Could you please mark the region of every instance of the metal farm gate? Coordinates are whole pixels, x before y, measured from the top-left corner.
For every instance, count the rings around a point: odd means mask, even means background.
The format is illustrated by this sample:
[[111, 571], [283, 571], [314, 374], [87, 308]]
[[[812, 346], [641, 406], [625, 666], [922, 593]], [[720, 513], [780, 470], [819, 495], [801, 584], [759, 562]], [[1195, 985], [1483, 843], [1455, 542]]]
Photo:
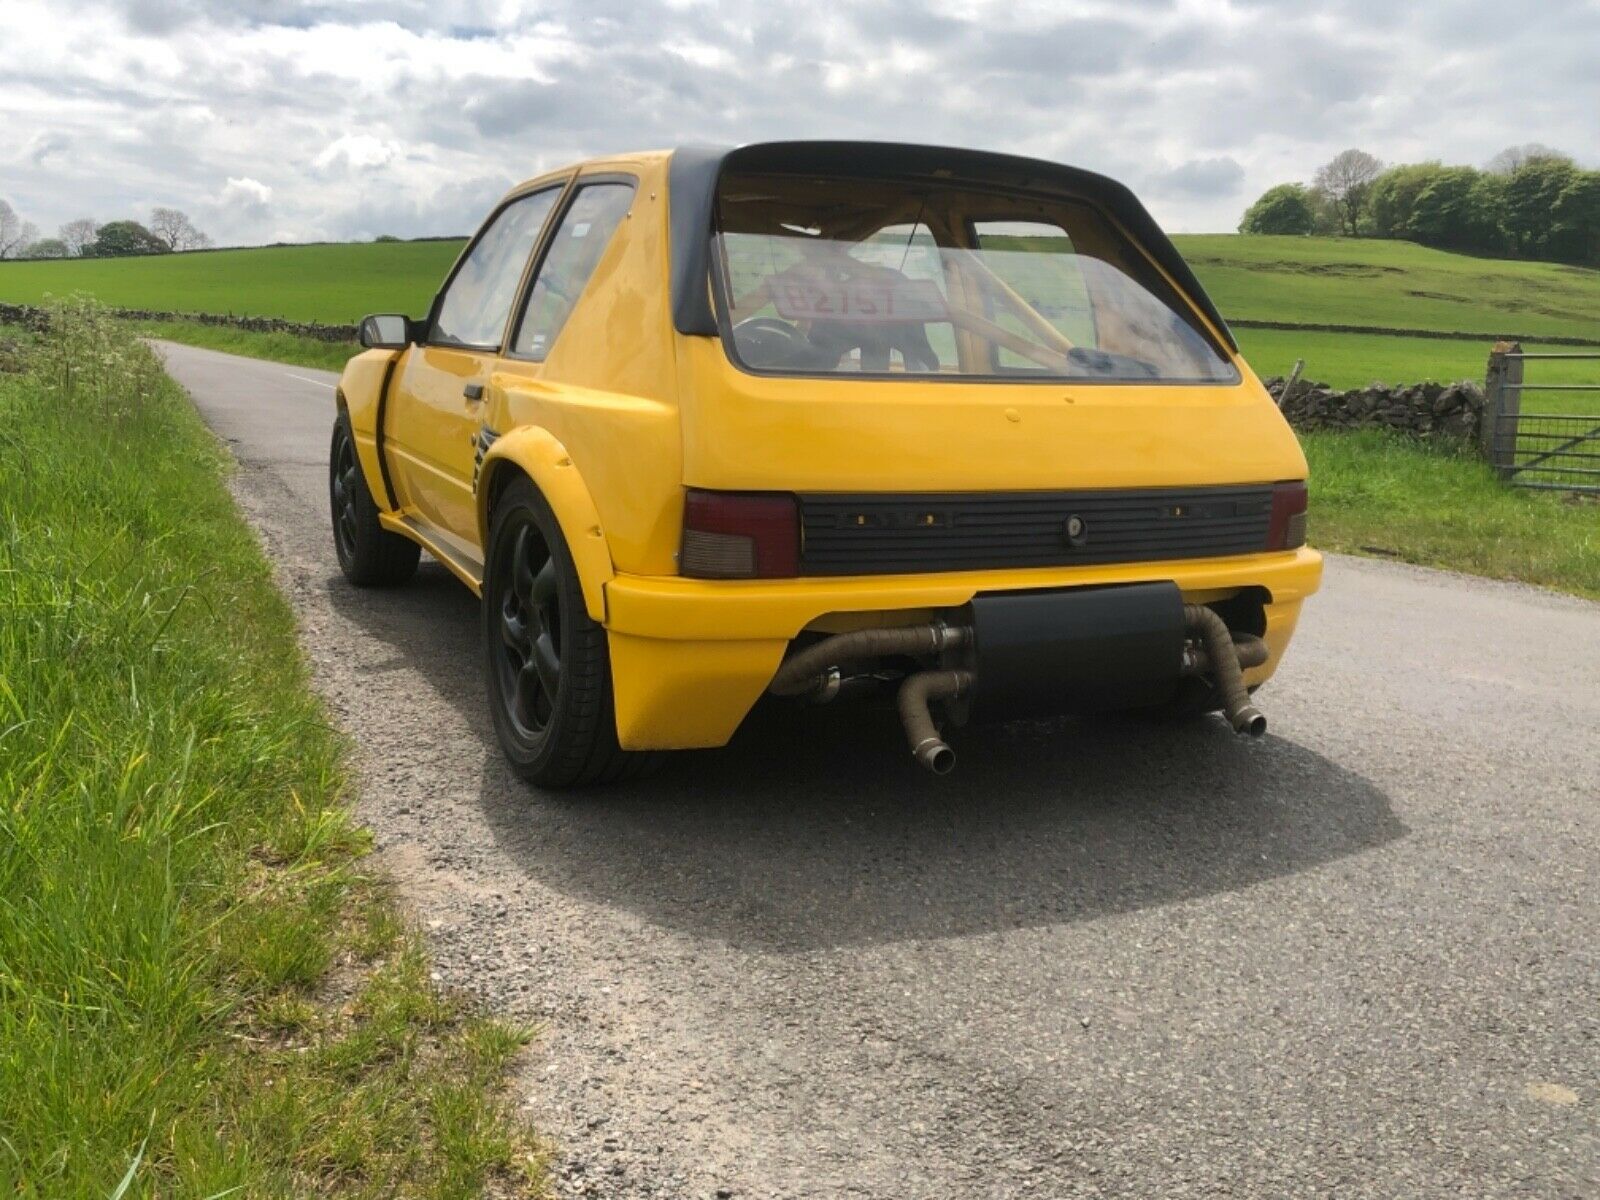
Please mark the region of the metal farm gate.
[[[1580, 400], [1600, 392], [1600, 351], [1584, 353], [1524, 353], [1518, 343], [1499, 343], [1494, 347], [1489, 360], [1481, 437], [1484, 454], [1504, 481], [1520, 487], [1600, 495], [1600, 397], [1588, 405], [1572, 404], [1570, 412], [1523, 411], [1523, 396], [1530, 391], [1561, 398], [1540, 403], [1567, 408], [1566, 399]], [[1524, 364], [1557, 362], [1593, 362], [1592, 382], [1525, 383]]]

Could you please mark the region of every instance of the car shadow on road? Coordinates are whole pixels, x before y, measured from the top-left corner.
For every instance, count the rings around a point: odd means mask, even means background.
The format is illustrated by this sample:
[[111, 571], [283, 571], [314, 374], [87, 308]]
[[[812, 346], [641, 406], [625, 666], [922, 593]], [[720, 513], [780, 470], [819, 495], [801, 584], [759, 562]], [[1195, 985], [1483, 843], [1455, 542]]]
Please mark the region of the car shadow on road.
[[502, 852], [538, 883], [692, 935], [779, 952], [1056, 925], [1238, 890], [1383, 846], [1408, 832], [1371, 782], [1286, 738], [1238, 739], [1216, 718], [1172, 724], [1131, 721], [1039, 722], [961, 731], [951, 739], [961, 759], [954, 774], [939, 779], [913, 766], [891, 705], [759, 706], [726, 749], [672, 754], [659, 772], [641, 781], [580, 793], [542, 794], [517, 781], [502, 764], [488, 717], [481, 673], [476, 600], [433, 569], [412, 588], [376, 597], [329, 580], [331, 601], [456, 707], [483, 744], [481, 806]]

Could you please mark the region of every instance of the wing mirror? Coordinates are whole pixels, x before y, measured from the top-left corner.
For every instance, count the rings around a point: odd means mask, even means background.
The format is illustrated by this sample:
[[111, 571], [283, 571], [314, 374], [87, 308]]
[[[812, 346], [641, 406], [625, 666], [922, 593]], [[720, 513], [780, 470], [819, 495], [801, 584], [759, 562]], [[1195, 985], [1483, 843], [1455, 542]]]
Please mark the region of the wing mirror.
[[377, 314], [365, 316], [359, 324], [358, 339], [363, 348], [374, 349], [403, 350], [416, 340], [414, 324], [407, 316], [396, 314]]

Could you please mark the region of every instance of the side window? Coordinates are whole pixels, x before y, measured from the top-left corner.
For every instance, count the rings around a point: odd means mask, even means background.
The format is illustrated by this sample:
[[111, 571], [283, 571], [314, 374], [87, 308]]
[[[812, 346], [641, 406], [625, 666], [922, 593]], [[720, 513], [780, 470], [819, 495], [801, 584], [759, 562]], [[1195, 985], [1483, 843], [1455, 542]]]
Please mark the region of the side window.
[[504, 208], [475, 243], [448, 286], [429, 337], [432, 343], [483, 348], [499, 346], [522, 271], [562, 190], [555, 186], [519, 199]]
[[608, 182], [582, 186], [552, 236], [513, 339], [513, 353], [542, 362], [554, 344], [612, 236], [629, 210], [635, 192], [632, 184]]
[[[973, 224], [974, 237], [986, 263], [1001, 280], [1077, 346], [1092, 347], [1096, 345], [1094, 316], [1079, 257], [1069, 235], [1061, 226], [1051, 223], [1020, 220], [1016, 221], [978, 221]], [[1035, 363], [1003, 347], [997, 350], [998, 366], [1010, 370], [1039, 370]], [[1002, 327], [1018, 334], [1027, 330], [1012, 312], [990, 314]]]

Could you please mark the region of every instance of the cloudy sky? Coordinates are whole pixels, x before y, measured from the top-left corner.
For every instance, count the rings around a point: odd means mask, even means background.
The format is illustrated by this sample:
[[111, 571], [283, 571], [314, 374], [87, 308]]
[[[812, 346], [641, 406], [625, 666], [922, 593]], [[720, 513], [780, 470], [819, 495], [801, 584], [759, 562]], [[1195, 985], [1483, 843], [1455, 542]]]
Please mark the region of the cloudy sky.
[[154, 204], [184, 207], [220, 244], [466, 232], [510, 183], [579, 156], [628, 148], [816, 136], [909, 140], [1010, 150], [1100, 169], [1131, 183], [1170, 230], [1231, 230], [1245, 204], [1269, 184], [1308, 177], [1320, 161], [1353, 144], [1389, 160], [1483, 161], [1506, 144], [1536, 140], [1600, 162], [1600, 0], [1538, 0], [1524, 9], [1495, 0], [968, 0], [939, 5], [918, 0], [740, 4], [715, 0], [229, 0], [5, 0], [0, 6], [0, 196], [48, 233], [72, 217], [144, 216]]

